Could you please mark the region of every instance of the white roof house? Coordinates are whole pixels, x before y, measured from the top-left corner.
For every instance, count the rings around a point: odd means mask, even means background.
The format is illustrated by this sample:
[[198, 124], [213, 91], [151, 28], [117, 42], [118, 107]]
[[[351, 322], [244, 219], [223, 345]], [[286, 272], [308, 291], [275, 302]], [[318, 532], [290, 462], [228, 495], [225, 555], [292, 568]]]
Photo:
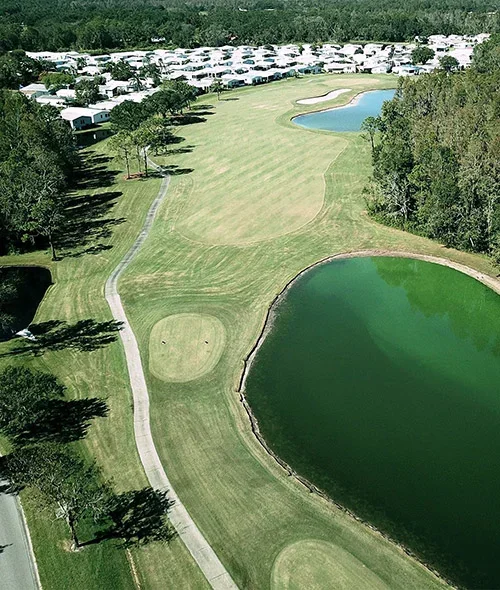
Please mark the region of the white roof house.
[[21, 88], [20, 92], [26, 96], [31, 98], [35, 98], [42, 95], [48, 95], [49, 93], [47, 89], [44, 84], [40, 83], [33, 83], [28, 85]]
[[74, 107], [69, 107], [61, 111], [61, 115], [62, 119], [68, 121], [73, 129], [77, 130], [86, 128], [94, 124], [100, 123], [109, 120], [109, 110]]
[[92, 125], [93, 123], [92, 115], [89, 113], [90, 109], [82, 108], [71, 107], [62, 110], [61, 115], [62, 119], [68, 121], [71, 126], [74, 130], [78, 130], [83, 129]]
[[64, 98], [68, 98], [72, 99], [75, 98], [76, 93], [74, 89], [64, 88], [57, 91], [56, 90], [56, 95], [59, 97]]
[[37, 97], [33, 100], [40, 104], [51, 105], [55, 107], [60, 107], [64, 106], [64, 99], [57, 96], [51, 95], [42, 95]]

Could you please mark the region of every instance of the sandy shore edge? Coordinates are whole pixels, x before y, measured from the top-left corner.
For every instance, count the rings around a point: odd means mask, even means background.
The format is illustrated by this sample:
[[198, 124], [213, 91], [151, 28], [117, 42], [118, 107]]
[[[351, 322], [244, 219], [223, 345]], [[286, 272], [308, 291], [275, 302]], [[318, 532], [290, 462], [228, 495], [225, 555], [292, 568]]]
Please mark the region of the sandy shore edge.
[[325, 94], [313, 97], [296, 100], [297, 104], [304, 105], [308, 105], [315, 104], [328, 101], [328, 100], [332, 100], [343, 94], [352, 90], [353, 89], [347, 88], [341, 88], [343, 89], [332, 90]]
[[311, 492], [321, 497], [366, 526], [397, 546], [406, 554], [413, 558], [440, 579], [452, 587], [456, 588], [453, 583], [423, 561], [409, 549], [386, 534], [370, 523], [362, 519], [344, 506], [340, 504], [323, 491], [295, 471], [272, 450], [260, 432], [259, 424], [245, 396], [246, 381], [252, 364], [265, 339], [273, 327], [276, 309], [296, 281], [315, 268], [336, 260], [364, 257], [392, 257], [416, 259], [448, 267], [463, 273], [491, 288], [496, 293], [500, 294], [500, 280], [462, 264], [445, 258], [435, 256], [402, 251], [375, 249], [335, 254], [322, 259], [306, 267], [288, 282], [271, 303], [266, 314], [261, 331], [254, 345], [248, 354], [243, 360], [244, 367], [236, 390], [240, 397], [240, 401], [248, 416], [252, 432], [265, 451], [286, 471], [289, 476], [293, 477]]

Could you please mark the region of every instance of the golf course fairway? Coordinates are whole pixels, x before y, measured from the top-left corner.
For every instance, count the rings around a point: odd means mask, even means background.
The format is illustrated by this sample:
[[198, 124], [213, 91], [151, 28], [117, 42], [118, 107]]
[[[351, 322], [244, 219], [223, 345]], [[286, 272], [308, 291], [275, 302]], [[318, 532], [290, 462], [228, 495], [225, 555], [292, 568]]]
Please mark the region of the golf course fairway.
[[[448, 587], [447, 583], [391, 541], [330, 502], [310, 492], [278, 464], [257, 441], [238, 390], [245, 359], [260, 336], [269, 306], [287, 283], [308, 266], [337, 253], [366, 250], [409, 252], [444, 257], [494, 278], [495, 270], [486, 258], [444, 248], [435, 242], [379, 225], [366, 216], [363, 190], [371, 171], [369, 142], [358, 134], [304, 130], [291, 122], [292, 116], [315, 109], [315, 105], [298, 105], [296, 100], [324, 95], [341, 87], [350, 91], [320, 105], [324, 108], [345, 104], [362, 91], [394, 88], [398, 79], [388, 75], [320, 75], [248, 88], [200, 98], [192, 110], [194, 122], [175, 128], [182, 139], [166, 156], [150, 156], [172, 173], [170, 186], [149, 235], [117, 286], [138, 343], [149, 391], [153, 438], [165, 471], [185, 507], [238, 586], [243, 589], [288, 588], [310, 586], [337, 587], [381, 587], [422, 590]], [[45, 252], [4, 258], [6, 264], [39, 264], [50, 268], [54, 282], [38, 311], [36, 321], [94, 319], [101, 321], [112, 319], [104, 298], [104, 283], [140, 232], [148, 209], [160, 189], [160, 179], [125, 181], [121, 163], [110, 158], [107, 140], [87, 149], [90, 175], [95, 160], [114, 174], [112, 184], [85, 190], [89, 196], [116, 195], [106, 216], [117, 221], [101, 243], [110, 247], [49, 263]], [[27, 499], [24, 503], [43, 585], [52, 589], [75, 587], [97, 590], [106, 587], [157, 589], [207, 588], [206, 581], [179, 540], [120, 552], [103, 543], [74, 554], [65, 550], [65, 524], [52, 521]], [[130, 389], [122, 345], [117, 341], [89, 353], [65, 349], [22, 361], [57, 373], [73, 397], [105, 396], [110, 407], [109, 417], [95, 421], [82, 448], [94, 458], [119, 491], [147, 485], [134, 443]], [[161, 346], [175, 351], [167, 359]], [[296, 569], [299, 563], [308, 564], [303, 574]], [[13, 360], [1, 357], [2, 366]]]

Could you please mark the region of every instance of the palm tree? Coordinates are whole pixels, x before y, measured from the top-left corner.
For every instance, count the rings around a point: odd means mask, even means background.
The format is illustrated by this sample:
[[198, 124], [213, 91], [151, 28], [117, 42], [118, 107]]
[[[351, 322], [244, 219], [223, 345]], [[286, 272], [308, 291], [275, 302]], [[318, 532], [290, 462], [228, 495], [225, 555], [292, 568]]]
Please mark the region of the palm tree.
[[220, 96], [223, 90], [223, 85], [221, 81], [217, 79], [215, 79], [211, 85], [210, 88], [212, 91], [217, 93], [218, 100], [220, 100]]

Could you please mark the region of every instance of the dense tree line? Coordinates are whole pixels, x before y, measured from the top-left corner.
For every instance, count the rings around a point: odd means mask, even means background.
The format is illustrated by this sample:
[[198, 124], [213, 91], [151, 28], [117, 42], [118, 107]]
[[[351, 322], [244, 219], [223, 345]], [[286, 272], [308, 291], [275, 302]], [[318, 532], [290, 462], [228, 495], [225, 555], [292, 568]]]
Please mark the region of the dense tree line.
[[477, 48], [474, 57], [474, 67], [465, 72], [450, 73], [443, 70], [402, 81], [394, 99], [384, 105], [381, 116], [374, 126], [381, 131], [380, 140], [373, 148], [374, 182], [368, 202], [370, 212], [382, 221], [438, 240], [448, 246], [476, 252], [489, 253], [500, 263], [500, 70], [498, 66], [500, 51], [500, 36], [496, 35], [482, 47]]
[[3, 0], [0, 12], [0, 50], [23, 49], [32, 51], [69, 49], [88, 50], [119, 49], [151, 45], [151, 38], [164, 38], [167, 45], [190, 47], [205, 45], [282, 43], [294, 42], [345, 41], [350, 39], [377, 40], [392, 42], [411, 39], [416, 35], [492, 32], [500, 31], [500, 20], [497, 3], [491, 0], [376, 0], [316, 0], [312, 2], [304, 0], [183, 0], [109, 0], [104, 3], [93, 0], [76, 0], [70, 3], [59, 0]]
[[55, 259], [54, 237], [62, 224], [63, 199], [69, 178], [78, 160], [72, 132], [54, 107], [43, 106], [16, 93], [1, 90], [0, 95], [0, 253], [39, 243], [50, 244]]

